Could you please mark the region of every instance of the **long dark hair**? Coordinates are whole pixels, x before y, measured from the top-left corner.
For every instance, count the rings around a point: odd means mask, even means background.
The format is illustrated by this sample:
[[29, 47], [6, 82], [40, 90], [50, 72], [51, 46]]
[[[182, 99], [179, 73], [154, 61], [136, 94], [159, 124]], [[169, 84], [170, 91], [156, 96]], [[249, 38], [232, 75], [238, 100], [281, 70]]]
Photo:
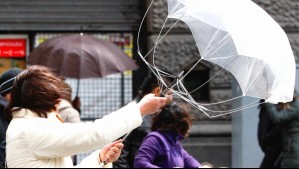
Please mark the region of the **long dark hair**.
[[152, 126], [152, 131], [173, 131], [184, 136], [186, 136], [192, 124], [191, 117], [190, 115], [182, 105], [178, 105], [176, 102], [172, 102], [164, 107], [159, 114], [158, 114], [153, 117]]
[[35, 113], [40, 117], [47, 117], [47, 113], [51, 112], [56, 110], [56, 106], [59, 104], [63, 94], [64, 94], [63, 83], [62, 79], [55, 75], [49, 68], [42, 66], [30, 66], [17, 76], [14, 82], [13, 87], [11, 93], [11, 99], [9, 104], [5, 111], [5, 114], [8, 119], [11, 120], [13, 116], [13, 112], [22, 108], [31, 110]]

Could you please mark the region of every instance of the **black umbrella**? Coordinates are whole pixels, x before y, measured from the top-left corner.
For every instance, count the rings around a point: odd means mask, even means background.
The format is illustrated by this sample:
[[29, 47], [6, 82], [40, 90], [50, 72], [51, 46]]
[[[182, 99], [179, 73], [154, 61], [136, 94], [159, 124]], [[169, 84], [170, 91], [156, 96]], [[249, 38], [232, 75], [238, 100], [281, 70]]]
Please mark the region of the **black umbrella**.
[[[106, 41], [95, 37], [84, 35], [64, 35], [47, 40], [40, 45], [31, 52], [28, 58], [27, 63], [29, 65], [41, 65], [46, 66], [54, 70], [54, 72], [60, 75], [65, 77], [81, 79], [83, 78], [102, 77], [113, 74], [123, 72], [129, 70], [135, 70], [137, 67], [135, 61], [128, 57], [123, 51], [123, 50], [116, 45], [112, 42]], [[78, 96], [78, 89], [77, 94]]]

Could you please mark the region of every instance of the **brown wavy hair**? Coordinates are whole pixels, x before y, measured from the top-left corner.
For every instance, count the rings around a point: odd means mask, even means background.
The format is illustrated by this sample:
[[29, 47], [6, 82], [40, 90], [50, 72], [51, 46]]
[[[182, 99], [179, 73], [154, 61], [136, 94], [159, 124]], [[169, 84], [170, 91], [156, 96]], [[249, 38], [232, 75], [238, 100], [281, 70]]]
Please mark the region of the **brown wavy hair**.
[[56, 106], [59, 104], [62, 97], [64, 93], [63, 84], [63, 80], [59, 77], [54, 74], [49, 68], [43, 66], [39, 66], [35, 65], [36, 66], [31, 66], [26, 69], [19, 74], [14, 82], [13, 87], [11, 93], [11, 99], [9, 104], [5, 111], [5, 114], [8, 119], [12, 119], [13, 115], [13, 112], [22, 108], [31, 110], [35, 113], [40, 117], [47, 118], [47, 113], [51, 112], [56, 110]]
[[182, 105], [178, 105], [176, 102], [172, 102], [164, 107], [159, 114], [157, 114], [153, 117], [152, 124], [152, 131], [173, 131], [184, 136], [187, 136], [189, 130], [192, 124], [191, 116], [190, 115], [187, 111]]

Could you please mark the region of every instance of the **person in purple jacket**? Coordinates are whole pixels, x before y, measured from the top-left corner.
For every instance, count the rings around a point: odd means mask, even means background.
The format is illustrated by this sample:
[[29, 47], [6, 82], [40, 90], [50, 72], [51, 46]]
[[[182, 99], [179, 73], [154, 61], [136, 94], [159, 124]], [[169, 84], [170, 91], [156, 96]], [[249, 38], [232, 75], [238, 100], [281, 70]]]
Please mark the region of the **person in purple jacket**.
[[178, 105], [176, 102], [172, 102], [163, 108], [160, 113], [156, 114], [153, 118], [152, 125], [152, 132], [147, 135], [144, 139], [139, 150], [138, 151], [134, 161], [134, 168], [194, 168], [200, 168], [203, 166], [183, 148], [180, 141], [186, 137], [191, 126], [191, 118], [189, 114], [183, 107]]

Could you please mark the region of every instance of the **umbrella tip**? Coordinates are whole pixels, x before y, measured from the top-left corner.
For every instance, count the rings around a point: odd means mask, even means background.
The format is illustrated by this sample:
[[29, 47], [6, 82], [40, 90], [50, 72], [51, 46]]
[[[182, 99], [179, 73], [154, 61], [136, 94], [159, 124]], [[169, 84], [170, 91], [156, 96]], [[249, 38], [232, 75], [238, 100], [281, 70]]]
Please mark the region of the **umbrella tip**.
[[80, 29], [80, 36], [83, 36], [83, 26], [81, 24]]

